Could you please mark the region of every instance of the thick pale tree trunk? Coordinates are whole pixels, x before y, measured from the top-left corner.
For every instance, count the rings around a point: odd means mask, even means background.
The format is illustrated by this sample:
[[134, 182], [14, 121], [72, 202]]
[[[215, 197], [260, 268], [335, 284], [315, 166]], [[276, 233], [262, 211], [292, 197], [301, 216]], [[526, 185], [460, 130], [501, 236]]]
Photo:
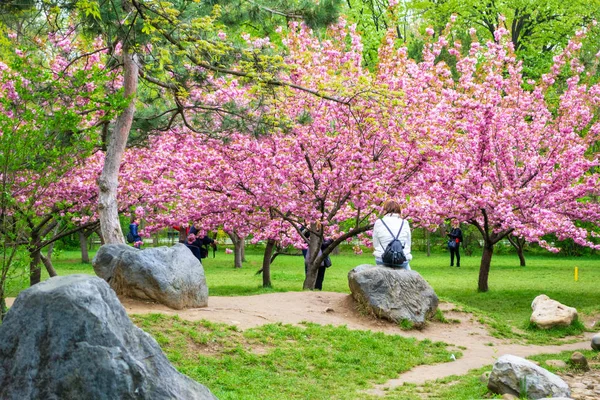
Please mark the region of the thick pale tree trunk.
[[271, 282], [270, 273], [271, 258], [275, 247], [276, 241], [270, 238], [267, 242], [263, 258], [262, 272], [263, 280], [263, 287], [267, 288], [272, 286]]
[[112, 244], [125, 243], [119, 220], [117, 197], [119, 172], [120, 166], [126, 146], [132, 123], [135, 110], [135, 95], [137, 91], [139, 67], [136, 56], [125, 42], [123, 49], [124, 73], [124, 95], [130, 100], [129, 104], [117, 118], [115, 125], [107, 140], [107, 147], [104, 164], [101, 175], [98, 180], [99, 190], [99, 202], [98, 206], [102, 236], [105, 243]]

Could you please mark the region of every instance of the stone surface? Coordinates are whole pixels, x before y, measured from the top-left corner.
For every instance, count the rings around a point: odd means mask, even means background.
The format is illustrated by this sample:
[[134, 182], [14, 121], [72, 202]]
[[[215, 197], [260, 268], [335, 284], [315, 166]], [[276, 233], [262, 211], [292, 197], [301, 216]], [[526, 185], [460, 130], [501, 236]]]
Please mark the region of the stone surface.
[[491, 373], [491, 371], [487, 371], [483, 373], [482, 374], [479, 379], [482, 383], [487, 383], [489, 379], [489, 377]]
[[591, 340], [591, 346], [593, 350], [598, 351], [600, 350], [600, 333], [598, 333], [594, 335]]
[[547, 295], [538, 295], [533, 301], [531, 306], [533, 311], [530, 321], [543, 329], [548, 329], [557, 326], [568, 326], [577, 319], [577, 311], [575, 308], [569, 307], [549, 298]]
[[488, 382], [488, 388], [495, 393], [503, 394], [507, 393], [519, 396], [523, 384], [526, 385], [527, 396], [531, 399], [538, 399], [546, 397], [570, 397], [570, 390], [568, 386], [561, 378], [523, 358], [511, 355], [503, 355], [495, 363]]
[[381, 266], [363, 264], [351, 270], [348, 275], [349, 286], [353, 297], [367, 311], [380, 318], [388, 319], [394, 322], [408, 320], [417, 328], [422, 327], [426, 321], [435, 315], [439, 301], [437, 296], [429, 284], [415, 271], [397, 270]]
[[569, 362], [576, 368], [581, 369], [585, 371], [589, 371], [589, 367], [588, 362], [586, 358], [582, 353], [578, 352], [574, 352], [571, 356]]
[[117, 294], [129, 297], [155, 301], [175, 309], [205, 307], [208, 303], [208, 289], [202, 265], [186, 246], [178, 243], [172, 247], [161, 247], [139, 250], [126, 245], [115, 244], [102, 246], [98, 251], [92, 262], [96, 274], [107, 281], [111, 287]]
[[6, 400], [37, 399], [89, 399], [102, 400], [125, 399], [215, 399], [211, 392], [204, 386], [177, 372], [167, 359], [154, 339], [132, 324], [114, 292], [103, 279], [85, 275], [71, 275], [52, 278], [20, 293], [0, 327], [0, 398]]
[[571, 387], [571, 398], [575, 400], [596, 400], [600, 399], [600, 370], [594, 369], [588, 372], [579, 371], [574, 373], [572, 372], [561, 374], [561, 378]]
[[544, 363], [546, 363], [546, 365], [551, 366], [557, 368], [565, 368], [567, 367], [567, 363], [561, 360], [548, 360]]

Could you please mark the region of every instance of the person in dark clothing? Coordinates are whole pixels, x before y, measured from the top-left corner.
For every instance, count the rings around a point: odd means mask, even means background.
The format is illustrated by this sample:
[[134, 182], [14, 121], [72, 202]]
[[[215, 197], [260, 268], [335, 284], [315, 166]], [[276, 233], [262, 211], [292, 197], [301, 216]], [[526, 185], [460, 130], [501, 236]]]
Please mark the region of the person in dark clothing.
[[456, 254], [456, 267], [460, 267], [460, 245], [463, 241], [463, 235], [461, 229], [459, 228], [459, 224], [457, 220], [452, 220], [452, 228], [447, 235], [450, 238], [448, 242], [448, 247], [450, 251], [450, 267], [454, 266], [454, 258]]
[[[327, 255], [319, 267], [315, 283], [315, 290], [322, 290], [323, 283], [326, 269], [332, 265], [329, 255]], [[308, 273], [308, 267], [309, 253], [308, 249], [303, 249], [302, 252], [304, 257], [305, 263], [305, 275], [309, 274]], [[320, 249], [319, 255], [330, 245], [333, 243], [333, 239], [327, 239], [322, 242]], [[305, 227], [301, 227], [301, 232], [306, 238], [310, 238], [310, 232]]]
[[[212, 239], [205, 235], [202, 237], [198, 236], [194, 233], [192, 233], [192, 229], [190, 229], [190, 233], [185, 244], [192, 252], [196, 258], [200, 260], [204, 258], [208, 257], [208, 248], [209, 246], [213, 248], [213, 250], [217, 250], [217, 244], [214, 239]], [[197, 233], [198, 231], [196, 228], [195, 230]]]
[[139, 223], [139, 219], [137, 218], [133, 218], [129, 226], [129, 229], [133, 237], [133, 245], [134, 247], [139, 249], [143, 243], [143, 242], [138, 232]]
[[196, 240], [196, 236], [193, 234], [189, 234], [186, 241], [184, 244], [192, 253], [200, 262], [202, 258], [201, 248], [197, 245]]
[[[326, 269], [332, 265], [329, 255], [327, 255], [319, 267], [315, 284], [315, 289], [322, 290], [322, 287]], [[334, 242], [332, 239], [325, 239], [322, 244], [320, 253], [326, 249], [330, 245]]]

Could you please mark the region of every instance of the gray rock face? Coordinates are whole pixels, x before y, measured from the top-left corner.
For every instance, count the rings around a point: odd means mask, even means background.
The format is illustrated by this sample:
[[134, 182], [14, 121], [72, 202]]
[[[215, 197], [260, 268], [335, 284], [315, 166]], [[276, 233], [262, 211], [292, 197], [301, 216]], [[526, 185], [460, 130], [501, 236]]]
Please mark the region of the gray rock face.
[[594, 335], [591, 340], [591, 348], [596, 351], [599, 351], [600, 349], [600, 334], [598, 333]]
[[93, 399], [97, 400], [130, 399], [216, 399], [206, 387], [179, 373], [169, 362], [154, 339], [132, 324], [115, 294], [106, 282], [96, 277], [84, 275], [71, 275], [52, 278], [20, 293], [0, 328], [0, 398], [8, 400], [35, 399]]
[[495, 363], [487, 385], [490, 390], [496, 393], [503, 394], [507, 393], [519, 396], [521, 388], [525, 386], [527, 395], [529, 399], [539, 399], [547, 397], [570, 397], [570, 391], [569, 387], [561, 378], [523, 358], [511, 355], [503, 355]]
[[208, 303], [208, 289], [204, 272], [202, 265], [185, 245], [177, 244], [172, 247], [162, 247], [139, 250], [126, 245], [112, 244], [102, 246], [98, 251], [92, 262], [96, 274], [108, 282], [112, 289], [119, 295], [147, 300], [152, 300], [175, 309], [205, 307]]
[[349, 284], [352, 295], [357, 302], [365, 307], [376, 316], [388, 319], [394, 322], [399, 322], [403, 320], [409, 320], [418, 328], [423, 326], [426, 320], [434, 317], [439, 301], [437, 296], [429, 284], [416, 271], [397, 270], [381, 266], [362, 264], [350, 271], [348, 275]]

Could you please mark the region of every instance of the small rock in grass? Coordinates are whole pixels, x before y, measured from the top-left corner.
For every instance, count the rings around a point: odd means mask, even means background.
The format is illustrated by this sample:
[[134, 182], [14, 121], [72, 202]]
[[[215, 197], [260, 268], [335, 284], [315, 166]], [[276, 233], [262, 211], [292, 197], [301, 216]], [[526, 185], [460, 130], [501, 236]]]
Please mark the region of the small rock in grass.
[[582, 353], [578, 352], [574, 352], [571, 356], [570, 359], [570, 363], [575, 367], [579, 369], [581, 369], [585, 371], [589, 371], [589, 369], [588, 362], [586, 358]]
[[479, 378], [482, 383], [487, 383], [489, 379], [489, 377], [491, 373], [491, 371], [486, 371]]

